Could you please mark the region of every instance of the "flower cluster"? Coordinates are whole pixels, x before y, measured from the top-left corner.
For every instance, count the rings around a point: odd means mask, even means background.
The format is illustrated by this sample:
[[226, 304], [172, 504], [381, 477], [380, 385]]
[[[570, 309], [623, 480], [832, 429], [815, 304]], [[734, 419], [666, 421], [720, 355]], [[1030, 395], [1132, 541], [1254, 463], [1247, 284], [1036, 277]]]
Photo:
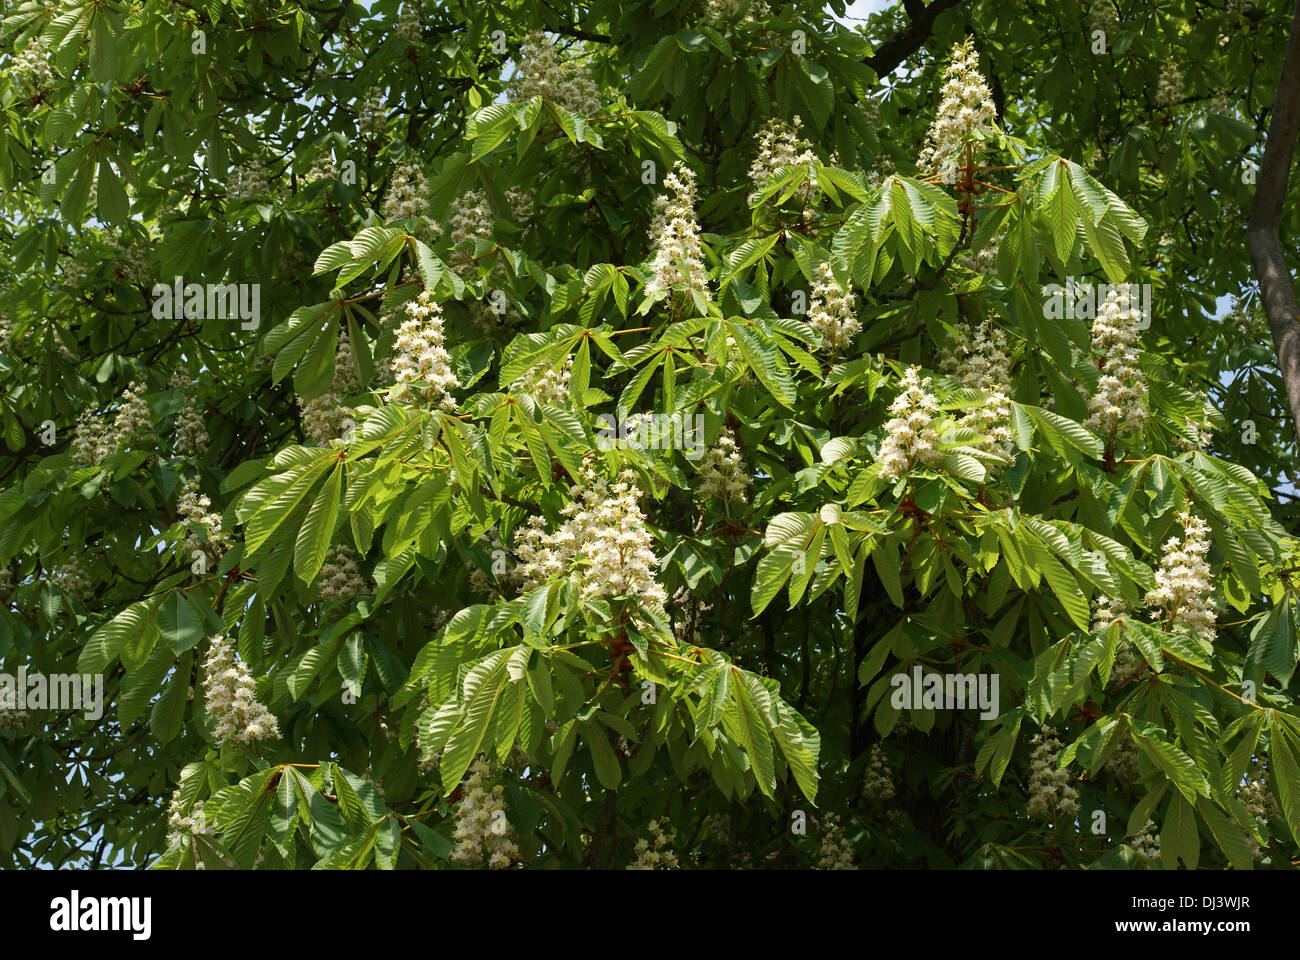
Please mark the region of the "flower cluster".
[[394, 32], [397, 37], [411, 43], [418, 41], [421, 37], [421, 27], [419, 3], [408, 0], [402, 7]]
[[1118, 18], [1116, 10], [1112, 0], [1092, 0], [1088, 14], [1091, 31], [1105, 31], [1116, 24]]
[[821, 335], [823, 346], [828, 346], [832, 352], [847, 348], [862, 326], [855, 314], [856, 299], [852, 291], [846, 291], [834, 277], [829, 263], [823, 262], [818, 267], [818, 278], [813, 287], [806, 321]]
[[937, 448], [937, 436], [931, 424], [939, 409], [937, 398], [930, 392], [931, 378], [920, 379], [917, 367], [909, 367], [901, 381], [902, 390], [888, 409], [895, 416], [885, 424], [886, 436], [880, 447], [878, 459], [881, 465], [881, 477], [888, 480], [898, 480], [920, 463], [934, 465], [943, 458]]
[[1056, 769], [1063, 744], [1051, 727], [1045, 727], [1030, 740], [1035, 747], [1030, 759], [1029, 799], [1027, 809], [1030, 814], [1041, 814], [1053, 816], [1072, 816], [1078, 812], [1077, 790], [1070, 785], [1068, 772]]
[[1129, 846], [1142, 857], [1159, 862], [1161, 855], [1159, 834], [1156, 832], [1154, 824], [1149, 818], [1141, 831], [1129, 839]]
[[638, 870], [677, 869], [679, 865], [675, 853], [671, 848], [671, 838], [662, 828], [659, 820], [651, 820], [648, 825], [650, 839], [639, 838], [634, 847], [635, 859], [628, 865], [627, 870]]
[[570, 398], [569, 386], [572, 367], [572, 357], [568, 357], [562, 367], [557, 368], [545, 362], [535, 365], [514, 381], [511, 388], [528, 393], [543, 403], [560, 406], [567, 404]]
[[768, 15], [769, 7], [765, 0], [707, 0], [704, 15], [705, 22], [717, 26], [721, 26], [736, 20], [739, 15], [744, 14], [740, 22], [746, 23], [758, 21]]
[[854, 870], [858, 869], [854, 861], [854, 851], [840, 825], [838, 816], [834, 814], [827, 814], [821, 839], [817, 869], [826, 870]]
[[374, 143], [380, 139], [387, 125], [387, 113], [384, 101], [384, 91], [376, 86], [368, 89], [358, 109], [358, 132], [363, 140]]
[[519, 102], [539, 97], [551, 100], [567, 111], [583, 116], [589, 116], [600, 112], [600, 98], [599, 89], [588, 70], [584, 66], [562, 56], [561, 52], [542, 32], [533, 32], [526, 37], [521, 45], [517, 73], [507, 85], [507, 94], [510, 102]]
[[325, 148], [314, 157], [310, 166], [305, 175], [305, 180], [309, 183], [323, 181], [329, 182], [338, 179], [338, 171], [329, 150]]
[[1168, 628], [1184, 631], [1206, 643], [1213, 643], [1215, 636], [1215, 603], [1212, 595], [1214, 588], [1211, 569], [1206, 559], [1210, 547], [1207, 522], [1185, 510], [1177, 519], [1184, 529], [1184, 537], [1181, 542], [1176, 536], [1166, 542], [1160, 566], [1155, 575], [1155, 588], [1146, 594], [1145, 605], [1155, 609], [1154, 616], [1163, 618]]
[[[181, 489], [177, 504], [177, 511], [188, 530], [186, 544], [188, 551], [200, 551], [215, 562], [229, 546], [222, 528], [221, 514], [211, 512], [211, 499], [199, 491], [197, 479], [191, 479]], [[203, 536], [198, 535], [201, 529]]]
[[466, 866], [476, 866], [486, 862], [489, 869], [508, 869], [519, 859], [519, 852], [503, 808], [503, 788], [501, 784], [489, 786], [491, 769], [485, 760], [476, 759], [470, 767], [469, 775], [462, 785], [462, 798], [457, 808], [453, 840], [455, 847], [451, 857], [454, 862]]
[[728, 428], [720, 432], [716, 444], [704, 454], [700, 462], [700, 483], [696, 492], [697, 500], [704, 501], [714, 498], [746, 502], [745, 491], [751, 480], [732, 431]]
[[511, 187], [505, 191], [505, 198], [509, 206], [512, 218], [517, 221], [524, 222], [531, 220], [535, 214], [536, 195], [534, 190], [517, 187]]
[[230, 199], [237, 201], [246, 201], [267, 195], [270, 191], [268, 172], [263, 161], [256, 158], [232, 171], [227, 190]]
[[26, 723], [28, 719], [27, 711], [18, 709], [16, 691], [15, 687], [9, 683], [0, 687], [0, 730], [14, 730], [21, 729]]
[[221, 745], [232, 740], [247, 744], [266, 739], [277, 739], [280, 735], [277, 719], [256, 699], [255, 683], [246, 665], [237, 658], [234, 643], [224, 636], [213, 637], [209, 651], [203, 665], [205, 674], [204, 687], [205, 711], [215, 722], [213, 739]]
[[1139, 335], [1136, 323], [1141, 318], [1134, 299], [1112, 287], [1092, 324], [1091, 341], [1101, 373], [1096, 392], [1088, 398], [1089, 418], [1086, 425], [1113, 439], [1125, 433], [1134, 433], [1140, 431], [1147, 417], [1146, 404], [1147, 390], [1144, 376], [1139, 365]]
[[196, 801], [186, 810], [181, 804], [181, 791], [178, 787], [170, 799], [168, 811], [168, 821], [169, 831], [167, 842], [169, 846], [194, 835], [213, 835], [216, 829], [208, 822], [205, 814], [203, 801]]
[[340, 436], [351, 409], [342, 404], [342, 398], [356, 381], [356, 370], [347, 329], [340, 331], [336, 348], [334, 376], [330, 388], [323, 393], [309, 400], [297, 399], [301, 412], [301, 419], [304, 432], [315, 444], [326, 445]]
[[649, 228], [653, 258], [654, 278], [649, 286], [650, 291], [668, 290], [681, 283], [705, 298], [709, 298], [700, 229], [695, 214], [696, 193], [694, 173], [680, 161], [673, 171], [665, 176], [664, 185], [674, 194], [671, 200], [664, 194], [655, 198], [654, 215]]
[[429, 215], [430, 207], [425, 176], [420, 164], [414, 160], [409, 160], [396, 167], [393, 173], [389, 189], [384, 201], [381, 213], [384, 221], [403, 220], [412, 220], [416, 222], [416, 232], [427, 238], [435, 237], [441, 234], [441, 227]]
[[1117, 778], [1126, 783], [1135, 783], [1140, 774], [1139, 758], [1136, 746], [1126, 738], [1115, 750], [1105, 763], [1104, 768]]
[[64, 562], [53, 567], [49, 573], [48, 582], [84, 604], [91, 596], [93, 589], [90, 573], [79, 553], [71, 553]]
[[185, 393], [185, 404], [177, 415], [175, 425], [174, 448], [177, 453], [201, 455], [208, 449], [209, 437], [203, 416], [193, 397], [184, 392], [191, 386], [191, 381], [183, 372], [178, 370], [171, 379], [171, 387]]
[[979, 448], [990, 451], [998, 450], [1009, 451], [1013, 440], [1010, 428], [1011, 400], [1010, 364], [1005, 336], [999, 327], [991, 323], [970, 330], [961, 329], [953, 350], [944, 352], [940, 360], [940, 370], [963, 387], [981, 391], [988, 397], [983, 403], [968, 410], [959, 421], [959, 425], [976, 430], [984, 439], [976, 444]]
[[49, 55], [41, 39], [32, 39], [25, 46], [12, 60], [11, 67], [15, 76], [19, 78], [31, 94], [39, 96], [49, 85], [55, 77], [49, 63]]
[[444, 343], [444, 329], [441, 309], [427, 289], [404, 305], [407, 316], [399, 328], [393, 361], [393, 375], [399, 389], [416, 391], [427, 401], [436, 402], [447, 410], [453, 410], [456, 404], [451, 392], [459, 385]]
[[356, 552], [342, 543], [329, 548], [318, 574], [319, 593], [322, 600], [337, 599], [346, 599], [367, 594], [369, 590], [366, 579], [361, 575]]
[[567, 572], [575, 559], [585, 561], [580, 570], [582, 596], [589, 601], [611, 596], [635, 596], [646, 602], [663, 604], [667, 598], [663, 588], [654, 577], [660, 563], [653, 550], [653, 541], [638, 503], [641, 492], [631, 471], [623, 471], [613, 484], [588, 467], [574, 498], [561, 511], [565, 518], [553, 533], [546, 533], [544, 520], [536, 515], [515, 533], [515, 551], [520, 563], [516, 571], [524, 591]]
[[[1282, 815], [1273, 793], [1267, 785], [1267, 765], [1257, 757], [1252, 764], [1252, 769], [1238, 793], [1238, 797], [1262, 832], [1267, 826], [1269, 821]], [[1248, 833], [1247, 835], [1253, 859], [1262, 859], [1263, 851], [1255, 837]]]
[[862, 793], [864, 798], [871, 802], [887, 802], [895, 796], [896, 789], [893, 774], [881, 745], [877, 743], [872, 745], [868, 764], [865, 772]]
[[784, 167], [803, 165], [817, 159], [808, 141], [797, 136], [802, 123], [801, 118], [795, 115], [791, 124], [777, 118], [771, 118], [764, 125], [756, 137], [756, 157], [749, 170], [749, 176], [756, 189], [761, 189], [776, 172]]
[[493, 236], [493, 216], [486, 196], [481, 190], [473, 189], [463, 194], [453, 203], [449, 213], [448, 223], [452, 248], [466, 248], [472, 251], [479, 240], [491, 240]]
[[965, 42], [953, 46], [951, 62], [946, 70], [940, 105], [917, 162], [918, 167], [927, 175], [940, 177], [946, 181], [955, 179], [957, 168], [966, 159], [958, 154], [968, 142], [972, 151], [982, 150], [982, 143], [973, 137], [977, 131], [992, 128], [996, 121], [996, 111], [988, 84], [979, 70], [979, 58], [969, 37]]
[[1183, 77], [1179, 68], [1171, 59], [1162, 64], [1156, 92], [1156, 102], [1163, 107], [1170, 107], [1181, 101], [1184, 93]]

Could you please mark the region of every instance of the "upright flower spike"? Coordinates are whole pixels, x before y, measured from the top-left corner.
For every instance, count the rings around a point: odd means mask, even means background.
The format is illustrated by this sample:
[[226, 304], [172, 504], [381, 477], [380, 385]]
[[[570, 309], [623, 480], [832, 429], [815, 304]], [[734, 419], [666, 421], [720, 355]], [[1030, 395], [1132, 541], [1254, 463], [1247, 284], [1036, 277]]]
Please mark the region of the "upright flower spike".
[[582, 596], [589, 601], [614, 596], [635, 596], [646, 602], [663, 605], [667, 595], [655, 577], [660, 563], [653, 550], [653, 540], [638, 502], [640, 493], [634, 472], [624, 471], [613, 484], [588, 467], [573, 498], [561, 511], [566, 518], [553, 533], [546, 533], [544, 520], [535, 516], [515, 533], [515, 551], [519, 561], [516, 573], [524, 591], [570, 571], [577, 560], [587, 561], [579, 569]]
[[1031, 767], [1027, 811], [1031, 814], [1047, 815], [1054, 820], [1059, 817], [1071, 817], [1078, 812], [1077, 790], [1069, 783], [1068, 771], [1056, 769], [1063, 744], [1052, 728], [1046, 726], [1031, 741], [1035, 748], [1031, 756]]
[[1170, 628], [1188, 633], [1207, 644], [1212, 644], [1215, 638], [1215, 603], [1212, 595], [1214, 588], [1212, 572], [1206, 559], [1210, 547], [1207, 522], [1185, 510], [1177, 519], [1184, 529], [1184, 536], [1181, 541], [1176, 537], [1169, 539], [1164, 546], [1164, 554], [1155, 576], [1156, 587], [1147, 594], [1145, 602], [1157, 619], [1163, 618]]
[[756, 137], [756, 156], [749, 170], [749, 176], [756, 190], [760, 190], [777, 171], [784, 167], [803, 165], [817, 159], [809, 141], [799, 137], [798, 132], [802, 122], [800, 116], [795, 116], [791, 124], [776, 117], [769, 119]]
[[359, 568], [357, 553], [342, 543], [329, 548], [318, 574], [319, 593], [322, 600], [339, 599], [347, 599], [364, 595], [369, 592], [368, 585]]
[[660, 820], [650, 820], [648, 825], [649, 839], [643, 838], [639, 839], [634, 846], [635, 859], [628, 865], [627, 870], [658, 870], [677, 869], [679, 865], [676, 855], [671, 846], [671, 836], [661, 827]]
[[1139, 365], [1139, 335], [1137, 323], [1142, 318], [1134, 298], [1111, 288], [1092, 325], [1091, 342], [1101, 374], [1096, 391], [1088, 400], [1089, 418], [1086, 425], [1100, 432], [1113, 444], [1122, 439], [1140, 434], [1147, 416], [1146, 406], [1147, 392], [1145, 378]]
[[716, 445], [705, 453], [700, 462], [700, 482], [695, 497], [701, 502], [716, 498], [724, 501], [733, 500], [744, 503], [746, 499], [745, 491], [750, 483], [750, 477], [733, 434], [727, 427], [719, 435]]
[[887, 480], [898, 480], [919, 464], [935, 465], [943, 458], [937, 447], [937, 436], [931, 424], [939, 410], [937, 398], [930, 392], [931, 381], [928, 377], [921, 380], [917, 367], [911, 367], [905, 373], [901, 382], [902, 390], [889, 408], [894, 417], [885, 424], [886, 436], [880, 447], [878, 459], [881, 464], [881, 477]]
[[385, 221], [410, 219], [416, 221], [418, 230], [428, 238], [436, 237], [441, 234], [441, 227], [429, 216], [430, 207], [425, 176], [420, 164], [414, 160], [407, 160], [394, 170], [388, 193], [383, 203], [382, 216]]
[[456, 403], [451, 392], [460, 385], [450, 363], [450, 356], [444, 346], [444, 332], [441, 308], [427, 290], [405, 304], [407, 319], [402, 322], [397, 338], [393, 363], [394, 378], [399, 388], [416, 392], [427, 401], [434, 402], [449, 411], [455, 409]]
[[558, 48], [545, 34], [535, 31], [526, 37], [520, 47], [517, 73], [507, 85], [507, 96], [511, 102], [519, 102], [538, 97], [551, 100], [569, 112], [582, 116], [591, 116], [601, 112], [599, 89], [586, 66], [572, 59], [566, 59]]
[[680, 161], [674, 171], [665, 176], [664, 184], [672, 193], [672, 200], [663, 194], [656, 198], [649, 233], [654, 256], [652, 268], [654, 276], [649, 288], [651, 292], [671, 290], [675, 286], [684, 285], [705, 299], [710, 299], [699, 226], [695, 211], [696, 199], [695, 174]]
[[204, 665], [205, 676], [204, 685], [205, 710], [215, 723], [213, 734], [214, 740], [219, 743], [236, 742], [251, 744], [261, 740], [278, 739], [280, 735], [277, 719], [256, 699], [255, 683], [247, 667], [237, 657], [234, 644], [227, 636], [213, 637]]
[[981, 405], [969, 409], [959, 420], [959, 425], [977, 430], [984, 437], [975, 446], [988, 451], [1009, 451], [1013, 439], [1010, 428], [1011, 400], [1010, 362], [1005, 334], [993, 323], [960, 330], [953, 349], [942, 351], [939, 370], [965, 388], [983, 391], [988, 397]]
[[954, 46], [950, 63], [945, 72], [940, 105], [917, 162], [918, 166], [925, 175], [950, 181], [955, 178], [957, 169], [964, 164], [964, 147], [969, 143], [977, 154], [983, 150], [982, 142], [972, 137], [979, 131], [994, 128], [996, 121], [996, 112], [989, 87], [979, 68], [979, 58], [971, 38]]
[[855, 312], [856, 299], [852, 291], [846, 291], [834, 277], [829, 263], [822, 262], [818, 267], [818, 278], [813, 287], [806, 321], [822, 336], [822, 346], [836, 352], [849, 347], [853, 339], [862, 328]]
[[[197, 478], [187, 481], [181, 489], [177, 504], [177, 510], [182, 522], [187, 527], [186, 550], [202, 552], [214, 562], [218, 560], [228, 547], [227, 539], [223, 531], [221, 515], [211, 511], [211, 500], [199, 490]], [[199, 529], [204, 532], [202, 539], [198, 534]]]
[[824, 828], [821, 839], [817, 869], [824, 870], [858, 870], [854, 860], [854, 851], [843, 831], [836, 814], [826, 814]]
[[479, 866], [485, 862], [490, 869], [509, 869], [519, 858], [519, 851], [514, 838], [514, 833], [505, 816], [502, 784], [490, 785], [491, 767], [480, 757], [471, 764], [468, 776], [462, 786], [462, 798], [456, 809], [456, 819], [453, 837], [452, 861], [463, 866]]

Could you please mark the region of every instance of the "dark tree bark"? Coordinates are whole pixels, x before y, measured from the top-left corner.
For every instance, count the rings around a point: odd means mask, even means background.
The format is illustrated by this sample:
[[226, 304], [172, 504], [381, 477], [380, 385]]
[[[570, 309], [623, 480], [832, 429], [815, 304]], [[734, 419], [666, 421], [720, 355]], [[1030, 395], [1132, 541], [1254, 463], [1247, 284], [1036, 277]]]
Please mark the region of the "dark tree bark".
[[958, 5], [961, 0], [936, 0], [924, 6], [917, 0], [905, 0], [904, 7], [911, 20], [908, 26], [885, 42], [870, 56], [863, 61], [881, 77], [889, 74], [922, 46], [932, 33], [934, 22], [940, 14]]
[[1269, 324], [1293, 422], [1300, 439], [1300, 312], [1291, 276], [1284, 258], [1279, 232], [1283, 204], [1300, 124], [1300, 7], [1297, 3], [1272, 112], [1270, 127], [1257, 179], [1254, 199], [1247, 224], [1247, 240], [1259, 283], [1263, 305]]

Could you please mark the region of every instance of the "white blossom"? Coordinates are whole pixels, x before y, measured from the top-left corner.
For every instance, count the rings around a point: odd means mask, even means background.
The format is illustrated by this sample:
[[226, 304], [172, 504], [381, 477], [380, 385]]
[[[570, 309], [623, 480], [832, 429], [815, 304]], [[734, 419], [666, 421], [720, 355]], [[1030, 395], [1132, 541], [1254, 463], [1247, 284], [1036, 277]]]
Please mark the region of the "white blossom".
[[672, 193], [671, 201], [665, 194], [655, 198], [654, 213], [649, 230], [653, 255], [653, 279], [648, 288], [650, 292], [665, 291], [682, 283], [705, 299], [709, 298], [700, 229], [695, 214], [696, 193], [694, 172], [679, 162], [674, 171], [665, 176], [664, 184]]
[[937, 400], [930, 390], [931, 378], [920, 379], [917, 367], [909, 367], [901, 381], [902, 390], [888, 409], [895, 416], [885, 424], [886, 435], [880, 447], [878, 459], [881, 465], [881, 477], [888, 480], [898, 480], [919, 464], [935, 465], [943, 458], [937, 447], [937, 435], [931, 424], [939, 409]]
[[893, 774], [881, 745], [877, 743], [872, 745], [868, 765], [865, 772], [862, 793], [867, 801], [883, 803], [891, 800], [895, 797], [896, 788]]
[[846, 291], [835, 278], [829, 263], [824, 262], [818, 265], [818, 278], [813, 287], [806, 321], [822, 336], [822, 346], [829, 347], [832, 352], [847, 348], [862, 326], [856, 315], [856, 299], [852, 291]]
[[1052, 817], [1054, 821], [1061, 817], [1071, 817], [1078, 812], [1077, 791], [1070, 783], [1068, 771], [1056, 769], [1063, 744], [1051, 727], [1045, 727], [1030, 740], [1035, 747], [1030, 758], [1029, 801], [1026, 809], [1031, 815], [1040, 814]]
[[695, 497], [702, 502], [713, 498], [746, 502], [745, 491], [751, 481], [738, 445], [730, 428], [726, 428], [719, 434], [716, 444], [702, 455], [699, 470], [700, 481]]
[[331, 547], [327, 552], [318, 575], [319, 593], [322, 600], [337, 599], [347, 599], [365, 595], [370, 592], [366, 579], [360, 574], [357, 553], [342, 543]]
[[649, 839], [643, 838], [639, 839], [634, 846], [635, 859], [627, 866], [627, 870], [658, 870], [679, 869], [679, 864], [675, 853], [671, 847], [671, 837], [662, 827], [658, 819], [650, 821], [648, 825]]
[[[782, 167], [797, 166], [818, 160], [809, 142], [797, 136], [802, 123], [800, 116], [794, 116], [792, 124], [777, 118], [768, 119], [756, 137], [756, 156], [749, 169], [749, 176], [756, 189], [761, 189]], [[816, 189], [815, 180], [811, 186]]]
[[426, 401], [436, 403], [449, 411], [455, 409], [456, 403], [451, 393], [459, 386], [455, 372], [451, 369], [451, 358], [444, 345], [444, 330], [441, 309], [427, 289], [416, 298], [407, 302], [404, 307], [407, 317], [400, 326], [394, 351], [393, 368], [395, 382], [402, 391], [414, 391]]
[[[186, 545], [189, 552], [200, 551], [214, 561], [218, 560], [229, 546], [227, 537], [223, 531], [221, 515], [211, 511], [211, 499], [199, 491], [197, 477], [183, 484], [178, 498], [177, 511], [187, 530]], [[204, 533], [201, 538], [198, 531]]]
[[464, 866], [478, 866], [486, 862], [489, 869], [508, 869], [519, 860], [519, 851], [514, 838], [514, 831], [505, 816], [502, 784], [490, 785], [491, 767], [480, 757], [471, 764], [468, 775], [462, 786], [462, 797], [456, 809], [451, 861]]
[[959, 425], [976, 430], [984, 439], [974, 445], [988, 451], [1010, 451], [1013, 438], [1010, 427], [1011, 401], [1010, 363], [1005, 334], [992, 322], [972, 328], [960, 329], [953, 348], [941, 354], [939, 370], [965, 388], [982, 391], [987, 397], [982, 403], [967, 410], [958, 421]]
[[1170, 107], [1182, 100], [1184, 92], [1183, 76], [1176, 63], [1171, 60], [1167, 60], [1162, 65], [1156, 92], [1156, 102], [1162, 107]]
[[1086, 425], [1113, 440], [1123, 436], [1139, 434], [1147, 417], [1146, 405], [1147, 391], [1145, 379], [1139, 365], [1139, 336], [1137, 323], [1142, 318], [1135, 299], [1122, 293], [1117, 288], [1111, 288], [1092, 325], [1091, 342], [1101, 372], [1096, 392], [1088, 398], [1089, 418]]
[[425, 176], [420, 164], [413, 159], [402, 163], [395, 168], [382, 208], [381, 215], [386, 222], [398, 220], [415, 220], [417, 233], [427, 239], [441, 235], [441, 227], [429, 216], [430, 206]]
[[205, 710], [214, 721], [213, 739], [219, 744], [233, 741], [248, 744], [267, 739], [278, 739], [280, 735], [277, 719], [256, 699], [256, 684], [246, 665], [237, 658], [234, 643], [223, 635], [211, 639], [211, 646], [203, 665], [205, 674], [204, 686]]
[[1155, 575], [1156, 587], [1146, 595], [1145, 606], [1154, 609], [1153, 617], [1164, 620], [1168, 628], [1188, 633], [1209, 645], [1215, 638], [1215, 602], [1212, 595], [1214, 588], [1212, 573], [1206, 558], [1210, 548], [1207, 522], [1185, 510], [1177, 519], [1184, 529], [1184, 539], [1172, 538], [1165, 543], [1159, 568]]
[[824, 828], [821, 837], [817, 870], [858, 870], [854, 860], [854, 850], [843, 832], [837, 814], [826, 814]]
[[255, 158], [247, 163], [233, 170], [227, 188], [228, 195], [232, 200], [245, 201], [263, 197], [270, 193], [268, 172], [264, 163], [260, 158]]
[[955, 179], [957, 169], [965, 163], [963, 148], [968, 142], [975, 153], [983, 151], [983, 143], [973, 136], [979, 131], [993, 129], [996, 122], [996, 112], [989, 87], [979, 68], [979, 58], [971, 38], [953, 46], [951, 61], [945, 72], [940, 105], [917, 162], [918, 167], [928, 176], [943, 178], [946, 182]]
[[1160, 838], [1153, 822], [1148, 818], [1142, 830], [1129, 839], [1128, 845], [1138, 854], [1153, 861], [1159, 862], [1161, 857]]
[[513, 382], [511, 386], [514, 390], [527, 393], [543, 403], [559, 406], [566, 405], [571, 397], [569, 391], [572, 366], [572, 357], [567, 357], [563, 365], [557, 368], [551, 364], [543, 362], [532, 367]]
[[568, 573], [577, 560], [585, 561], [578, 568], [582, 596], [589, 601], [612, 596], [633, 596], [650, 603], [663, 604], [667, 596], [656, 578], [659, 562], [638, 501], [641, 494], [633, 472], [624, 470], [613, 485], [589, 467], [584, 473], [574, 499], [561, 510], [565, 518], [553, 532], [546, 532], [544, 519], [535, 515], [515, 533], [515, 551], [519, 561], [517, 572], [523, 591]]
[[376, 86], [368, 89], [358, 109], [358, 132], [363, 140], [371, 142], [378, 141], [385, 130], [387, 123], [387, 113], [384, 101], [384, 91]]
[[563, 56], [560, 50], [545, 34], [535, 31], [526, 37], [520, 47], [517, 73], [507, 85], [507, 95], [510, 102], [520, 102], [536, 97], [552, 100], [567, 111], [582, 116], [590, 116], [600, 112], [600, 91], [589, 71], [583, 64]]
[[13, 57], [10, 67], [14, 75], [19, 78], [29, 93], [33, 95], [39, 95], [45, 91], [54, 79], [54, 73], [49, 62], [49, 54], [42, 40], [34, 37]]

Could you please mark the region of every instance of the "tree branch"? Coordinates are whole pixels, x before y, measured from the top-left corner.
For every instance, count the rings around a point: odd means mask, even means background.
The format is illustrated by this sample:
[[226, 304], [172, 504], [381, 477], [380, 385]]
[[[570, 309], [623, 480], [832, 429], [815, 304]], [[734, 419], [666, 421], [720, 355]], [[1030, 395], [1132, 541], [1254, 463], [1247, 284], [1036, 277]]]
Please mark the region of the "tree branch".
[[941, 13], [958, 5], [961, 0], [935, 0], [923, 8], [918, 4], [905, 4], [911, 20], [908, 26], [885, 42], [870, 56], [863, 61], [882, 77], [890, 73], [920, 48], [932, 33], [934, 22]]
[[1300, 437], [1300, 319], [1296, 296], [1279, 237], [1281, 214], [1300, 124], [1300, 7], [1297, 3], [1274, 103], [1267, 141], [1257, 178], [1255, 196], [1247, 223], [1247, 241], [1259, 281], [1262, 302], [1268, 321], [1296, 433]]

